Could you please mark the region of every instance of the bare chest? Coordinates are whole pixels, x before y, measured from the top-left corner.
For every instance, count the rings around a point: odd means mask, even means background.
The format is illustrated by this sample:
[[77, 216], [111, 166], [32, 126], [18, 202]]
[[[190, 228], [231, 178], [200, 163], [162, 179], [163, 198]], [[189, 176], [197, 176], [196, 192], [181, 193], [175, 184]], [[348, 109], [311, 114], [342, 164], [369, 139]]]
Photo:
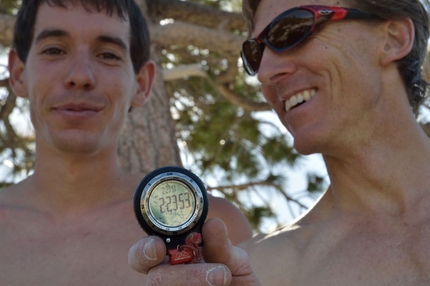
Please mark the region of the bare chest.
[[301, 286], [313, 285], [328, 286], [363, 286], [401, 286], [430, 285], [430, 247], [430, 227], [424, 225], [418, 228], [411, 228], [404, 231], [378, 231], [370, 229], [364, 229], [360, 231], [345, 231], [327, 228], [308, 231], [309, 230], [296, 230], [292, 232], [287, 232], [270, 238], [252, 248], [251, 255], [253, 267], [260, 279], [262, 285], [278, 285]]
[[430, 279], [430, 248], [426, 247], [430, 244], [430, 229], [427, 227], [423, 229], [410, 230], [410, 232], [380, 234], [371, 232], [353, 233], [339, 240], [329, 241], [321, 238], [320, 243], [316, 241], [305, 251], [303, 257], [299, 260], [302, 267], [297, 276], [291, 280], [296, 282], [292, 285], [375, 285], [388, 285], [392, 286], [409, 285], [430, 285]]
[[133, 216], [113, 219], [109, 222], [88, 224], [84, 223], [77, 225], [54, 225], [42, 220], [35, 219], [23, 220], [16, 220], [13, 224], [3, 223], [3, 227], [0, 237], [0, 266], [2, 270], [0, 277], [0, 285], [83, 285], [142, 285], [144, 281], [144, 276], [135, 272], [128, 266], [127, 255], [130, 247], [145, 234], [138, 226]]

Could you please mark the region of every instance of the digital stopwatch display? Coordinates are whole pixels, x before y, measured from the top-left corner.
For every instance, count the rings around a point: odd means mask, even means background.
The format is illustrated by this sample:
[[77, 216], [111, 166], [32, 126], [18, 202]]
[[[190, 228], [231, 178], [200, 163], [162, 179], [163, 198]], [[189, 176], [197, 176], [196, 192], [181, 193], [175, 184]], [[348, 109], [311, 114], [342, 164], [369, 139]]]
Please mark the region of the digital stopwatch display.
[[208, 198], [206, 190], [203, 184], [199, 178], [188, 170], [178, 167], [162, 167], [151, 172], [143, 178], [136, 190], [134, 198], [134, 210], [138, 221], [142, 227], [147, 233], [162, 236], [166, 243], [172, 244], [176, 243], [175, 240], [182, 240], [189, 234], [195, 232], [200, 233], [200, 230], [206, 218], [208, 210]]
[[191, 191], [189, 186], [179, 181], [164, 181], [154, 187], [149, 197], [148, 204], [152, 219], [153, 218], [159, 223], [169, 227], [176, 227], [186, 223], [193, 216], [196, 205], [195, 197]]
[[156, 235], [164, 240], [171, 264], [192, 263], [202, 262], [203, 258], [200, 248], [202, 244], [202, 227], [207, 215], [209, 206], [207, 193], [203, 183], [196, 175], [189, 171], [180, 167], [169, 166], [156, 169], [145, 176], [138, 186], [135, 193], [133, 201], [134, 210], [137, 220], [146, 233], [150, 235]]

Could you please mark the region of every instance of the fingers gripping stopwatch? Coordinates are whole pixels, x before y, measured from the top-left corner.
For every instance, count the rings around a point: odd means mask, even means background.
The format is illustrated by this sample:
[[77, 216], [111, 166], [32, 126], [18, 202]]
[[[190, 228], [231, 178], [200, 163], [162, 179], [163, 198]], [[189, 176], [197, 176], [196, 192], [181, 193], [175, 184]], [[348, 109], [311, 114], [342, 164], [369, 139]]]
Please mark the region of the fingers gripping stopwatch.
[[201, 180], [193, 173], [185, 169], [178, 167], [163, 167], [153, 171], [143, 178], [136, 190], [134, 197], [134, 211], [137, 219], [141, 227], [150, 235], [156, 235], [163, 239], [166, 245], [171, 264], [192, 263], [200, 262], [202, 258], [200, 247], [202, 245], [201, 230], [208, 213], [208, 198], [206, 190]]

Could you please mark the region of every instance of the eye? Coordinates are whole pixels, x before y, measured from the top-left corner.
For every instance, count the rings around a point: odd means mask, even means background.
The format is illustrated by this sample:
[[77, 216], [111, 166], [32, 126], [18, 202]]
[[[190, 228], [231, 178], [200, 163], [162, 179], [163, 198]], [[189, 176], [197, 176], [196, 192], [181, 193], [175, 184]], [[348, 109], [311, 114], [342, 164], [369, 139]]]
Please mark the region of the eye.
[[58, 48], [54, 47], [50, 48], [48, 48], [42, 51], [42, 54], [51, 55], [64, 55], [65, 53], [64, 51]]
[[99, 57], [106, 60], [121, 60], [121, 58], [117, 55], [111, 52], [105, 52], [101, 54], [100, 53]]

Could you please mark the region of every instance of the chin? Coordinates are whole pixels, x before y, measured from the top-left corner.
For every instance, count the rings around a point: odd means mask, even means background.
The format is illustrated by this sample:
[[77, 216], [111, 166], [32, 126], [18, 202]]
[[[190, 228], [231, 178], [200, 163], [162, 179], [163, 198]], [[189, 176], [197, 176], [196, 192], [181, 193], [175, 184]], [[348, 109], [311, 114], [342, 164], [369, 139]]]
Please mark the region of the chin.
[[317, 152], [313, 151], [309, 148], [303, 148], [294, 146], [294, 147], [299, 154], [302, 155], [309, 155], [319, 153]]
[[[88, 134], [81, 134], [78, 137], [76, 133], [72, 136], [65, 136], [54, 138], [53, 137], [52, 142], [56, 149], [61, 152], [72, 153], [85, 153], [87, 154], [97, 152], [98, 149], [101, 149], [102, 144], [100, 138], [95, 136], [91, 136]], [[72, 135], [71, 133], [67, 135]]]
[[59, 150], [62, 152], [66, 153], [85, 154], [90, 154], [94, 153], [99, 149], [96, 144], [90, 144], [87, 142], [84, 143], [80, 142], [66, 142], [68, 143], [61, 142], [63, 143], [59, 143], [55, 144], [57, 150]]
[[309, 155], [319, 153], [321, 153], [321, 140], [316, 140], [315, 138], [311, 138], [307, 137], [308, 138], [299, 138], [301, 139], [294, 138], [294, 147], [297, 152], [302, 155]]

